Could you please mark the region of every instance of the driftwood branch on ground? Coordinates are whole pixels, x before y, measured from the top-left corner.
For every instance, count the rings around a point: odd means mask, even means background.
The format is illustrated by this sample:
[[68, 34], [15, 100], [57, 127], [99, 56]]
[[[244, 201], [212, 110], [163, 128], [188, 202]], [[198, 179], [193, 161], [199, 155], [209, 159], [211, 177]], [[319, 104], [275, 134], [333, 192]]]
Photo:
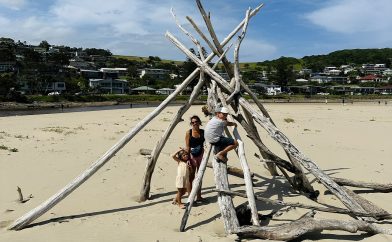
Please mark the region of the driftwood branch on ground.
[[[372, 217], [376, 218], [380, 220], [387, 219], [392, 219], [392, 214], [389, 213], [384, 211], [380, 212], [371, 212], [361, 213], [353, 212], [347, 209], [336, 207], [328, 206], [330, 207], [324, 207], [308, 205], [300, 203], [287, 202], [280, 200], [275, 200], [266, 198], [259, 196], [255, 196], [256, 200], [258, 200], [264, 202], [268, 204], [280, 206], [286, 206], [295, 207], [314, 210], [325, 212], [342, 214], [353, 215], [361, 217]], [[227, 190], [216, 190], [217, 192], [221, 192], [230, 195], [234, 196], [247, 197], [247, 195], [243, 193]]]
[[[227, 165], [227, 172], [230, 176], [231, 175], [241, 178], [244, 178], [244, 174], [242, 170], [242, 169], [233, 166]], [[207, 165], [208, 168], [213, 168], [213, 166], [211, 162], [208, 162]], [[251, 172], [250, 174], [252, 178], [254, 177], [254, 173]]]
[[338, 184], [342, 186], [349, 186], [353, 187], [364, 188], [373, 189], [374, 191], [381, 192], [386, 192], [384, 193], [392, 192], [392, 184], [384, 184], [374, 183], [359, 181], [355, 181], [343, 178], [339, 178], [333, 177], [331, 178]]
[[32, 194], [31, 194], [26, 198], [24, 198], [21, 188], [18, 186], [17, 185], [17, 190], [19, 199], [17, 200], [21, 203], [24, 203], [28, 201], [32, 198], [33, 198]]
[[292, 240], [301, 236], [307, 233], [314, 232], [320, 232], [324, 230], [335, 230], [346, 231], [351, 233], [355, 233], [359, 231], [363, 231], [372, 234], [384, 234], [391, 235], [392, 231], [376, 225], [363, 221], [357, 220], [343, 221], [339, 220], [323, 219], [315, 219], [307, 216], [295, 221], [290, 223], [273, 226], [264, 227], [256, 226], [244, 226], [237, 230], [236, 234], [246, 237], [255, 237], [263, 239], [276, 240], [281, 240], [283, 241]]

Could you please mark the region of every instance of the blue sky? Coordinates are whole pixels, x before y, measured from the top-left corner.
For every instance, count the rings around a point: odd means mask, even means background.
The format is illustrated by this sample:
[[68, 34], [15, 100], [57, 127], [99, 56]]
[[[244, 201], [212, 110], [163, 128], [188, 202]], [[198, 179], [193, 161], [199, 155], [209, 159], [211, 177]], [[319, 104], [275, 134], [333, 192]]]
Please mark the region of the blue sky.
[[[142, 56], [158, 56], [164, 59], [184, 60], [185, 56], [163, 36], [168, 30], [186, 44], [188, 48], [194, 47], [178, 29], [170, 13], [172, 6], [178, 18], [185, 28], [193, 32], [185, 17], [190, 16], [204, 28], [194, 0], [189, 0], [74, 0], [0, 0], [0, 36], [35, 44], [45, 39], [51, 44], [75, 47], [108, 49], [114, 54]], [[211, 18], [219, 38], [223, 39], [244, 17], [247, 9], [256, 7], [260, 2], [265, 4], [260, 13], [251, 19], [246, 37], [240, 49], [240, 62], [277, 59], [281, 56], [288, 56], [300, 58], [306, 55], [326, 54], [336, 50], [360, 48], [392, 48], [392, 0], [267, 0], [263, 1], [245, 0], [230, 1], [226, 0], [202, 1], [206, 10], [211, 12]]]

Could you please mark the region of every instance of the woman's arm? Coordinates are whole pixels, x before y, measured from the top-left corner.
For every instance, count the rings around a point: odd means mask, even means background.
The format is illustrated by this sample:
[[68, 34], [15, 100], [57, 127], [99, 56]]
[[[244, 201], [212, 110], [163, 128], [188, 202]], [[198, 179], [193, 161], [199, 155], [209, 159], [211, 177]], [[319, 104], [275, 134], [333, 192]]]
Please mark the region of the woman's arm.
[[187, 131], [185, 137], [185, 142], [186, 146], [185, 149], [188, 153], [189, 155], [190, 153], [190, 140], [191, 130], [189, 131]]

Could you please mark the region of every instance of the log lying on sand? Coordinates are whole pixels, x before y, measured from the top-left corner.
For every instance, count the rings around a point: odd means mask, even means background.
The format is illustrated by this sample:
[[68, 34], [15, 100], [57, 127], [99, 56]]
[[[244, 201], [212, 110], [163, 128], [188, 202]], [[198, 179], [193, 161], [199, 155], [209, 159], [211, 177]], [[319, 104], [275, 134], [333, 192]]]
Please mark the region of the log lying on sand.
[[[227, 172], [230, 176], [231, 175], [241, 178], [244, 178], [244, 174], [242, 170], [243, 169], [238, 168], [233, 166], [227, 165]], [[206, 167], [213, 168], [213, 166], [211, 162], [208, 162]], [[254, 177], [254, 173], [252, 171], [251, 174], [250, 174], [252, 178]]]
[[[286, 202], [285, 202], [281, 200], [275, 200], [266, 198], [259, 196], [255, 196], [255, 199], [272, 205], [283, 206], [295, 207], [314, 210], [325, 212], [342, 214], [353, 215], [361, 217], [373, 217], [381, 220], [384, 219], [392, 219], [392, 214], [389, 213], [385, 211], [381, 211], [362, 213], [353, 212], [347, 209], [336, 207], [328, 206], [330, 207], [324, 207], [308, 205], [300, 203]], [[238, 192], [227, 190], [217, 190], [215, 191], [219, 192], [234, 196], [247, 197], [246, 194]]]
[[335, 230], [346, 231], [351, 233], [355, 233], [359, 231], [367, 232], [373, 234], [385, 234], [392, 235], [392, 231], [390, 229], [386, 229], [373, 224], [358, 220], [354, 220], [346, 221], [326, 219], [324, 220], [315, 219], [309, 216], [305, 216], [297, 220], [290, 223], [273, 226], [267, 226], [263, 227], [257, 226], [245, 226], [241, 227], [236, 233], [240, 236], [247, 237], [255, 237], [263, 239], [276, 240], [284, 240], [282, 241], [292, 240], [301, 236], [307, 233], [314, 232], [320, 232], [324, 230]]
[[348, 186], [362, 188], [367, 188], [375, 190], [373, 191], [384, 192], [392, 192], [392, 184], [384, 184], [374, 183], [359, 181], [355, 181], [347, 179], [341, 178], [332, 177], [332, 181], [333, 180], [338, 184], [342, 186]]

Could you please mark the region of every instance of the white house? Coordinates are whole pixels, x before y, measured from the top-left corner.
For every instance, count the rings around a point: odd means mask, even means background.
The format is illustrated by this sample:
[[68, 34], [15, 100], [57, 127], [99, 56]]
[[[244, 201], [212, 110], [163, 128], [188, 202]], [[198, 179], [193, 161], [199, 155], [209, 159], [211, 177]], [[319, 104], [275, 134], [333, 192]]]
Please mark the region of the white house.
[[169, 88], [162, 88], [155, 91], [156, 94], [169, 95], [175, 91], [175, 89]]
[[66, 87], [65, 82], [49, 82], [51, 83], [47, 83], [45, 89], [46, 92], [58, 92], [60, 93], [66, 90]]
[[127, 80], [115, 79], [109, 78], [105, 78], [107, 79], [89, 79], [89, 86], [92, 88], [98, 88], [101, 93], [120, 94], [124, 94], [128, 92], [128, 84]]
[[282, 93], [281, 88], [279, 85], [267, 84], [255, 83], [255, 88], [258, 89], [262, 89], [263, 93], [267, 94], [268, 95], [275, 95], [280, 94]]
[[104, 73], [118, 73], [119, 76], [122, 76], [127, 75], [128, 71], [128, 69], [126, 68], [101, 68], [98, 70]]
[[150, 68], [147, 68], [139, 70], [140, 72], [140, 73], [139, 77], [141, 78], [146, 75], [151, 76], [153, 78], [159, 79], [163, 79], [166, 75], [168, 75], [170, 71], [165, 69], [158, 69]]

